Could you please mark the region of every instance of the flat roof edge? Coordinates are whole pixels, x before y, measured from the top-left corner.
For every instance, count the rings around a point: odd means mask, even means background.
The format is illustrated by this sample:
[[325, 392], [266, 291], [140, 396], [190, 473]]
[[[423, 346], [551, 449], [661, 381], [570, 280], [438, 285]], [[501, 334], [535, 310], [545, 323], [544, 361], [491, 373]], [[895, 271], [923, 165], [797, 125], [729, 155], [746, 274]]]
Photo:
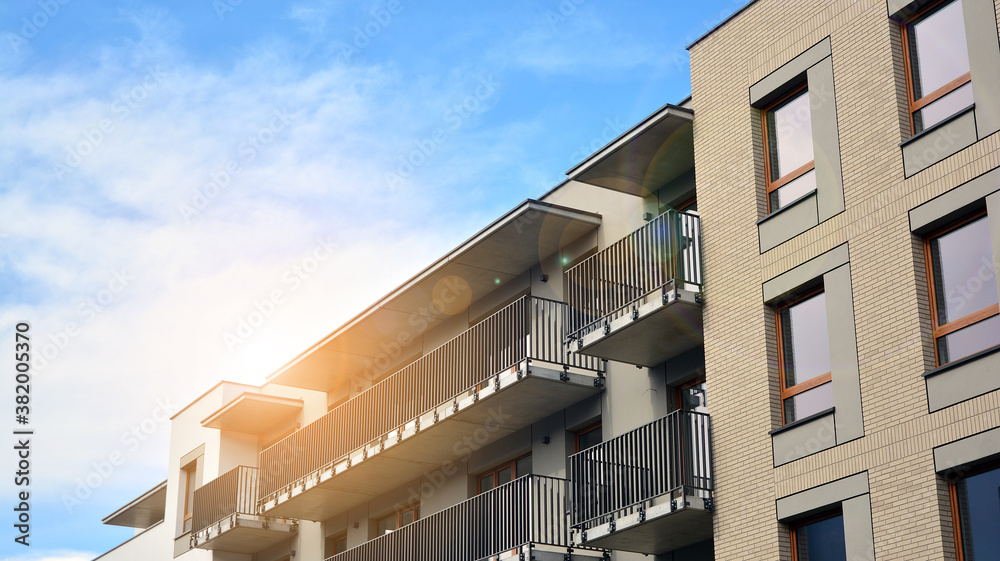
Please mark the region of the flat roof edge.
[[685, 49], [689, 51], [694, 46], [702, 41], [746, 10], [758, 0], [751, 0], [721, 21], [691, 43]]
[[583, 160], [565, 173], [570, 179], [603, 160], [620, 147], [616, 145], [628, 138], [641, 133], [642, 129], [649, 128], [667, 118], [674, 112], [678, 112], [689, 115], [693, 118], [694, 112], [693, 110], [668, 103], [658, 109]]
[[167, 480], [165, 480], [159, 484], [158, 484], [138, 497], [129, 502], [111, 514], [102, 519], [103, 524], [115, 525], [109, 523], [109, 520], [121, 515], [131, 508], [135, 507], [141, 502], [150, 497], [161, 490], [166, 488], [167, 484]]

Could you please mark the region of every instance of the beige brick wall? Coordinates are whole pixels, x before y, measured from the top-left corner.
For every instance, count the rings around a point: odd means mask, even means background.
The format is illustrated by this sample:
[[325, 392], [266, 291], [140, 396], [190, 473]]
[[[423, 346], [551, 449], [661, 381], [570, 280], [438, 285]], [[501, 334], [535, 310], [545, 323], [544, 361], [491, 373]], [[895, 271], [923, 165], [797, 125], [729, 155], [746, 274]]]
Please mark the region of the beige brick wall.
[[[1000, 395], [990, 394], [929, 415], [922, 373], [933, 363], [922, 244], [909, 233], [907, 213], [910, 209], [1000, 164], [1000, 135], [995, 135], [906, 180], [898, 143], [909, 134], [898, 27], [887, 18], [885, 0], [823, 1], [759, 0], [691, 50], [697, 180], [704, 241], [706, 366], [712, 409], [717, 493], [715, 535], [716, 559], [790, 559], [786, 528], [775, 521], [774, 499], [861, 471], [869, 472], [877, 559], [954, 559], [946, 486], [934, 475], [932, 447], [1000, 425]], [[761, 304], [761, 283], [845, 242], [849, 241], [866, 437], [773, 469], [768, 431], [780, 425], [774, 326], [770, 310]], [[764, 215], [762, 152], [758, 112], [748, 106], [748, 87], [827, 36], [831, 36], [846, 207], [846, 211], [761, 256], [754, 222]]]

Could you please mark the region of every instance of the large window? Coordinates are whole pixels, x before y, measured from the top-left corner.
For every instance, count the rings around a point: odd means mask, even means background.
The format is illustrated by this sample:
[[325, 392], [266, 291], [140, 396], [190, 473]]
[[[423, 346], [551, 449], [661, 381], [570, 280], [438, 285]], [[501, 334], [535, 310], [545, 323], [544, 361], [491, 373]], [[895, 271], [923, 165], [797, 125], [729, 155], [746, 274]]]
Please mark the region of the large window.
[[190, 532], [192, 529], [194, 494], [197, 484], [196, 479], [197, 469], [197, 462], [195, 461], [182, 468], [182, 478], [185, 491], [184, 495], [183, 518], [183, 532]]
[[345, 552], [347, 549], [347, 534], [341, 534], [336, 536], [329, 536], [325, 538], [324, 558], [327, 558], [337, 554]]
[[790, 536], [794, 561], [847, 561], [843, 515], [839, 512], [830, 514], [792, 525]]
[[981, 215], [952, 226], [928, 238], [925, 243], [931, 292], [933, 331], [937, 364], [941, 365], [1000, 344], [1000, 315], [988, 219], [985, 215]]
[[1000, 484], [1000, 468], [995, 467], [986, 471], [981, 471], [954, 482], [951, 486], [952, 509], [955, 528], [956, 546], [959, 561], [1000, 561]]
[[969, 61], [961, 0], [948, 0], [934, 5], [920, 13], [903, 25], [904, 56], [912, 132], [916, 134], [944, 120], [973, 104], [973, 96]]
[[480, 474], [477, 478], [477, 493], [483, 493], [493, 489], [524, 475], [531, 473], [531, 457], [529, 452], [529, 454], [507, 463], [501, 465], [484, 473]]
[[575, 451], [578, 452], [585, 450], [602, 442], [602, 424], [600, 421], [594, 424], [577, 431], [575, 435]]
[[778, 328], [779, 361], [783, 422], [787, 424], [831, 408], [833, 403], [832, 379], [825, 293], [821, 291], [806, 296], [788, 305], [778, 307], [776, 311]]
[[816, 190], [816, 184], [811, 117], [808, 90], [803, 86], [762, 111], [763, 122], [768, 212], [773, 212], [809, 193]]
[[379, 536], [389, 533], [417, 520], [419, 516], [419, 503], [409, 506], [376, 520], [376, 535]]

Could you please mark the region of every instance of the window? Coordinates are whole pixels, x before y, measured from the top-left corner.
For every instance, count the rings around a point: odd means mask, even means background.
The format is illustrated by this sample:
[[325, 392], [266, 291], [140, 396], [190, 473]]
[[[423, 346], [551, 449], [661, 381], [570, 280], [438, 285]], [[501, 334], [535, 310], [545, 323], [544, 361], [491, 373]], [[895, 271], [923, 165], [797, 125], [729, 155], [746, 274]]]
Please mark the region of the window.
[[790, 533], [793, 561], [847, 561], [843, 515], [839, 511], [832, 514], [827, 514], [817, 518], [813, 518], [793, 525]]
[[682, 410], [707, 413], [706, 379], [703, 375], [697, 379], [681, 386], [677, 390], [677, 400], [678, 408]]
[[419, 504], [414, 504], [381, 518], [376, 521], [376, 535], [379, 536], [389, 533], [417, 520], [419, 515]]
[[346, 534], [341, 534], [336, 536], [328, 536], [325, 540], [325, 553], [324, 558], [327, 558], [337, 554], [345, 552], [347, 549], [347, 538]]
[[182, 477], [185, 491], [184, 495], [183, 518], [183, 533], [190, 532], [192, 528], [194, 494], [196, 487], [197, 462], [193, 462], [182, 468]]
[[778, 331], [779, 373], [781, 392], [783, 423], [787, 424], [833, 407], [833, 394], [825, 293], [821, 291], [809, 295], [776, 310]]
[[765, 167], [768, 207], [768, 212], [774, 212], [816, 189], [811, 112], [807, 87], [803, 86], [763, 110], [762, 115], [763, 120]]
[[950, 487], [954, 528], [955, 529], [957, 556], [959, 561], [987, 561], [1000, 559], [1000, 535], [997, 531], [1000, 526], [1000, 468], [995, 467], [979, 472], [952, 483]]
[[970, 68], [961, 0], [950, 0], [937, 4], [918, 14], [903, 25], [902, 31], [911, 128], [913, 135], [933, 126], [973, 104]]
[[501, 465], [487, 472], [480, 474], [477, 478], [477, 493], [483, 493], [493, 489], [511, 481], [517, 478], [531, 473], [531, 455], [529, 454], [507, 463]]
[[575, 451], [578, 452], [585, 450], [602, 442], [602, 423], [599, 421], [594, 424], [577, 431], [575, 435]]
[[931, 294], [932, 319], [936, 361], [940, 366], [1000, 343], [1000, 319], [989, 224], [984, 213], [929, 237], [925, 242], [925, 248]]

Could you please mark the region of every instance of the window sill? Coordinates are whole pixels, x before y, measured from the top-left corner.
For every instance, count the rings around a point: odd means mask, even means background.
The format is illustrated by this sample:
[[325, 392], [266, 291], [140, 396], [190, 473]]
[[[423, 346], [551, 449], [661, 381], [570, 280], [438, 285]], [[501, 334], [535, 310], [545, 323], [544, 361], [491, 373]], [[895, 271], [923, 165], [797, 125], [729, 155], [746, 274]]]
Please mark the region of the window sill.
[[797, 204], [801, 201], [809, 197], [817, 194], [817, 190], [813, 190], [808, 192], [775, 211], [755, 222], [758, 226], [772, 218], [779, 215]]
[[986, 349], [959, 359], [950, 362], [946, 364], [927, 371], [922, 376], [926, 378], [931, 377], [936, 375], [961, 366], [968, 363], [973, 362], [981, 358], [1000, 352], [1000, 344]]
[[903, 147], [909, 144], [917, 141], [925, 136], [930, 135], [958, 119], [967, 113], [973, 111], [975, 108], [975, 103], [965, 108], [958, 111], [954, 114], [929, 128], [925, 129], [901, 142], [898, 146]]
[[808, 423], [812, 421], [834, 413], [835, 409], [836, 408], [833, 407], [795, 421], [772, 430], [768, 434], [772, 436], [795, 428]]

